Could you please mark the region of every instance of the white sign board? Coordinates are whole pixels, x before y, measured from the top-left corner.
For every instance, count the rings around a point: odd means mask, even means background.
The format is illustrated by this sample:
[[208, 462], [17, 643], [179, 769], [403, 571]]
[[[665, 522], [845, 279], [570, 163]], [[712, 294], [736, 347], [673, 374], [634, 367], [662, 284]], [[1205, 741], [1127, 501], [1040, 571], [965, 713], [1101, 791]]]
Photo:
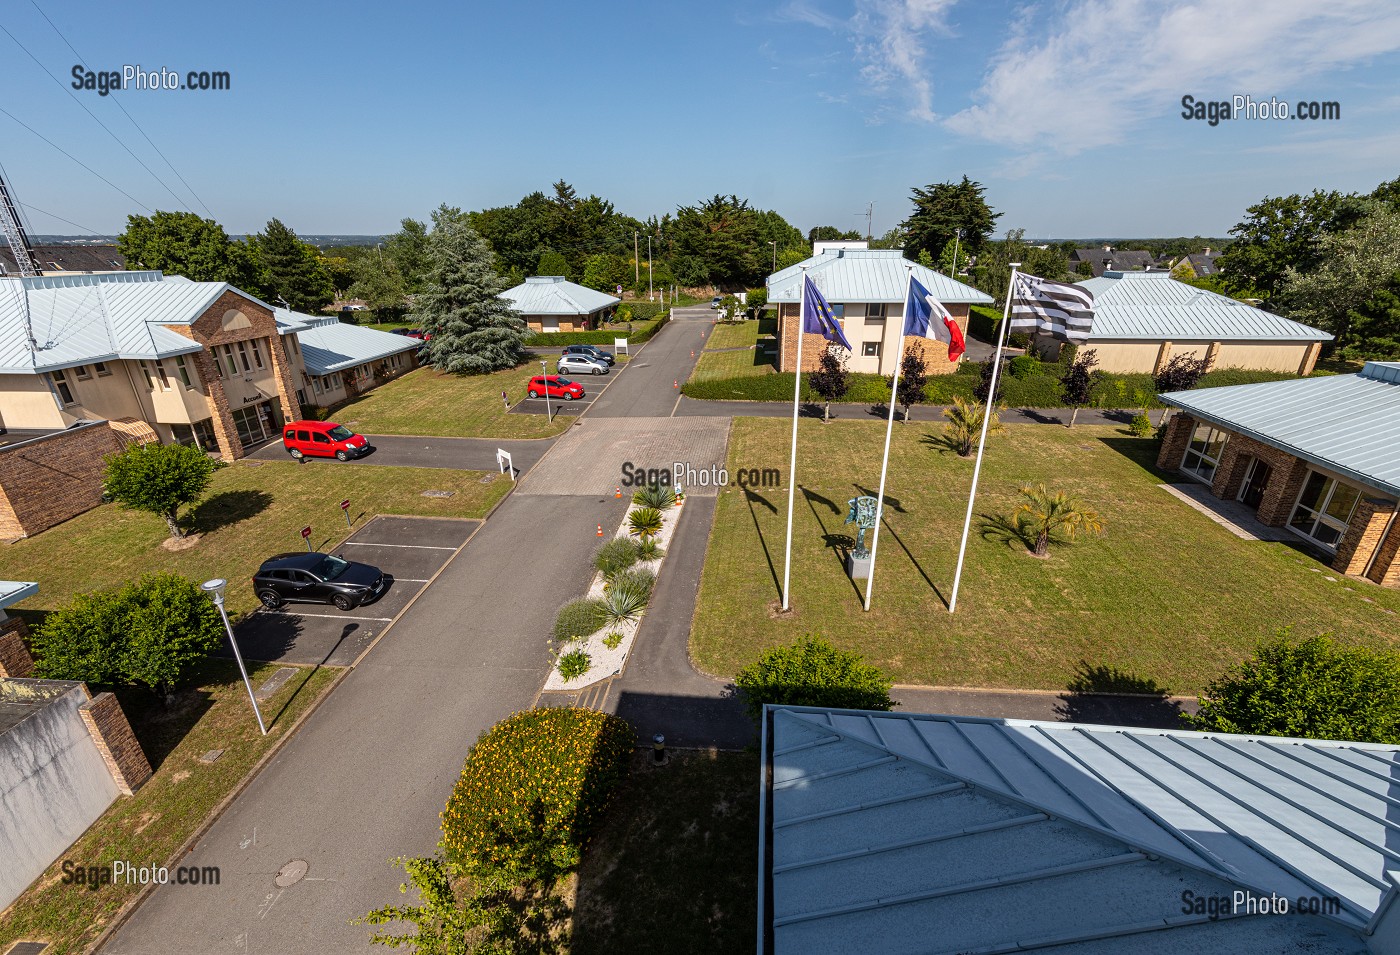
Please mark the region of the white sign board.
[[628, 339], [624, 338], [615, 338], [614, 345], [615, 350], [626, 353], [630, 355], [630, 351], [628, 349]]
[[513, 482], [515, 477], [515, 471], [513, 467], [513, 461], [510, 453], [502, 449], [497, 449], [496, 456], [500, 473], [509, 473]]

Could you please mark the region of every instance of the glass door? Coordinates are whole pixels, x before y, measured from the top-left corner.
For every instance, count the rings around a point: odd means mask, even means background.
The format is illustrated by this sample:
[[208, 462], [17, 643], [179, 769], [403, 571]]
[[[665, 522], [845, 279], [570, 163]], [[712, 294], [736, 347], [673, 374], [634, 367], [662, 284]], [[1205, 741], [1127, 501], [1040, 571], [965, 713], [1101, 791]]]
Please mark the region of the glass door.
[[1239, 500], [1257, 512], [1260, 505], [1271, 474], [1271, 467], [1259, 458], [1253, 458], [1239, 494]]

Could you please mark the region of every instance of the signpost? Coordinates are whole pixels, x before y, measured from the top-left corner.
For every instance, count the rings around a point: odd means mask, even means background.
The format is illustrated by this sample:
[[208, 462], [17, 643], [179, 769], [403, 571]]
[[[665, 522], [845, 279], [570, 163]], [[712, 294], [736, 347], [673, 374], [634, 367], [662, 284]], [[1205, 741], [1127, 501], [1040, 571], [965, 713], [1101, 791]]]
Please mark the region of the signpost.
[[624, 338], [615, 338], [614, 343], [614, 348], [616, 352], [630, 354], [628, 347], [628, 339]]
[[349, 499], [343, 499], [340, 505], [346, 520], [347, 528], [352, 528], [352, 522], [348, 512], [351, 503]]
[[312, 527], [308, 525], [302, 529], [300, 533], [304, 540], [305, 540], [308, 552], [312, 552], [312, 546], [310, 540], [312, 532]]
[[500, 473], [508, 473], [514, 482], [515, 476], [515, 472], [511, 453], [498, 448], [496, 453], [496, 457]]

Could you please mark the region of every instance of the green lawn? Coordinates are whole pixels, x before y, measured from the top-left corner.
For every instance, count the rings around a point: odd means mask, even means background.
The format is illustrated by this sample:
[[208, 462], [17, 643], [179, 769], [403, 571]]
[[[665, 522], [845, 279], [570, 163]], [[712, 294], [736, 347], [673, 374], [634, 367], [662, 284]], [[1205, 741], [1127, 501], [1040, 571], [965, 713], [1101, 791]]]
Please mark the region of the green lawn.
[[[338, 670], [304, 668], [261, 706], [270, 733], [260, 735], [239, 673], [233, 661], [210, 660], [192, 687], [180, 692], [171, 708], [136, 689], [118, 691], [131, 724], [156, 774], [131, 797], [121, 797], [62, 855], [65, 859], [110, 870], [112, 861], [121, 860], [136, 866], [162, 866], [268, 750], [330, 685]], [[119, 908], [138, 893], [140, 885], [108, 884], [94, 890], [62, 883], [59, 860], [6, 911], [0, 922], [0, 950], [7, 950], [11, 942], [23, 938], [49, 940], [48, 955], [74, 955], [85, 950]], [[251, 668], [250, 677], [257, 687], [279, 668], [269, 663]], [[213, 763], [202, 763], [198, 757], [218, 748], [224, 753]]]
[[477, 376], [456, 376], [421, 367], [329, 411], [329, 419], [352, 427], [361, 433], [374, 434], [506, 438], [536, 438], [557, 435], [569, 426], [570, 418], [557, 419], [550, 425], [543, 415], [507, 414], [500, 396], [503, 390], [509, 395], [512, 407], [524, 397], [526, 383], [539, 369], [538, 358], [515, 369]]
[[714, 326], [712, 333], [705, 347], [706, 351], [728, 348], [752, 347], [761, 340], [775, 345], [776, 318], [762, 318], [743, 322], [736, 324], [718, 324]]
[[[693, 382], [730, 381], [752, 377], [777, 374], [774, 364], [774, 352], [760, 349], [748, 350], [713, 352], [702, 353], [688, 381]], [[793, 388], [789, 377], [789, 395]]]
[[[250, 610], [256, 604], [248, 581], [262, 560], [271, 554], [303, 548], [300, 529], [309, 524], [313, 529], [312, 543], [319, 548], [334, 545], [348, 534], [338, 502], [348, 497], [357, 527], [379, 513], [457, 517], [480, 517], [509, 490], [510, 482], [502, 478], [482, 485], [483, 472], [436, 469], [354, 466], [318, 461], [301, 466], [289, 461], [253, 462], [244, 460], [217, 471], [205, 501], [190, 511], [187, 526], [204, 535], [191, 549], [171, 553], [160, 546], [169, 537], [162, 518], [108, 503], [35, 536], [0, 548], [0, 578], [38, 581], [41, 593], [17, 606], [20, 611], [48, 610], [65, 602], [76, 593], [116, 585], [147, 572], [173, 571], [199, 581], [220, 575], [230, 580], [228, 603], [231, 614]], [[432, 489], [456, 492], [451, 498], [423, 497], [421, 492]]]
[[[1062, 689], [1083, 664], [1113, 667], [1181, 693], [1193, 693], [1279, 627], [1292, 625], [1300, 636], [1333, 629], [1341, 638], [1392, 645], [1400, 631], [1400, 592], [1336, 576], [1324, 563], [1289, 544], [1242, 541], [1156, 486], [1170, 479], [1155, 472], [1156, 440], [1131, 438], [1121, 428], [1014, 425], [988, 445], [977, 505], [978, 514], [1011, 512], [1019, 485], [1040, 482], [1069, 492], [1100, 512], [1107, 528], [1103, 537], [1052, 550], [1049, 560], [978, 536], [975, 521], [956, 616], [946, 612], [973, 463], [930, 443], [942, 431], [929, 424], [895, 425], [872, 610], [865, 614], [835, 545], [853, 535], [854, 525], [843, 526], [848, 498], [876, 491], [883, 434], [878, 422], [801, 423], [792, 569], [794, 616], [779, 620], [770, 613], [782, 572], [787, 489], [721, 490], [691, 637], [691, 656], [707, 672], [729, 677], [766, 647], [815, 632], [863, 653], [900, 683]], [[738, 418], [731, 431], [729, 467], [788, 467], [789, 424], [780, 420]]]

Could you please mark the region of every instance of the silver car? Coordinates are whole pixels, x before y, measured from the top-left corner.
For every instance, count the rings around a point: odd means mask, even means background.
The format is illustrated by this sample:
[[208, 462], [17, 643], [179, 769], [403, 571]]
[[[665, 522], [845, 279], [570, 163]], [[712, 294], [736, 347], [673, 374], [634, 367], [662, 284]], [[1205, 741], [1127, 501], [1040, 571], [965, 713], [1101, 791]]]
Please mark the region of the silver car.
[[579, 374], [602, 375], [609, 373], [609, 368], [605, 362], [579, 354], [571, 354], [560, 357], [557, 367], [558, 374]]

